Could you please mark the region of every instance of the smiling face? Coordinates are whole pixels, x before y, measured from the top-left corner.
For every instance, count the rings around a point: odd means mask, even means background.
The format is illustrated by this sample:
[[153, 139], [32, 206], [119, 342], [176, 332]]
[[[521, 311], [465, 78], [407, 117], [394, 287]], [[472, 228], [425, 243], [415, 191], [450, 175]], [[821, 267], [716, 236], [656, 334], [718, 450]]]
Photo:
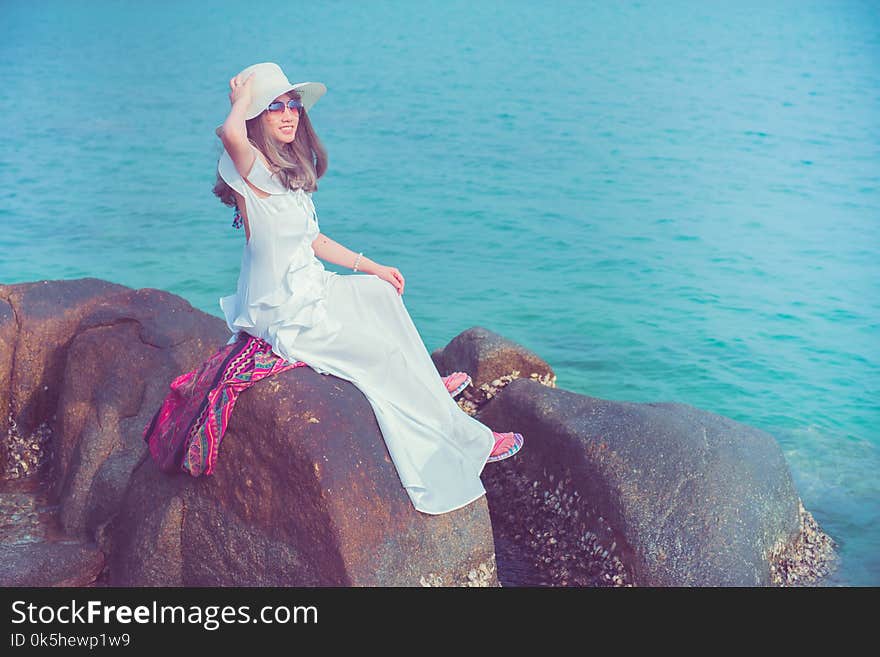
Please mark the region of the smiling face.
[[300, 98], [295, 92], [285, 92], [274, 100], [285, 103], [283, 110], [275, 112], [264, 110], [261, 116], [262, 126], [265, 134], [270, 136], [282, 145], [291, 143], [295, 139], [300, 117], [300, 110], [292, 110], [286, 106], [287, 101]]

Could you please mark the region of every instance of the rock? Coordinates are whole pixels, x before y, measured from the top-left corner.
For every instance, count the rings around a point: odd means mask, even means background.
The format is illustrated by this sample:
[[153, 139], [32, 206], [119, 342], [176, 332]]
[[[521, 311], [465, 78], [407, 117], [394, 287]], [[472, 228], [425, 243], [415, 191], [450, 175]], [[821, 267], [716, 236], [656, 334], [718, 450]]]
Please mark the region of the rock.
[[73, 587], [92, 586], [104, 567], [104, 555], [94, 543], [82, 543], [74, 541], [46, 542], [7, 544], [0, 543], [0, 562], [3, 566], [0, 570], [0, 587]]
[[181, 373], [196, 368], [230, 337], [225, 323], [194, 308], [182, 298], [163, 291], [148, 289], [128, 290], [101, 300], [83, 315], [69, 344], [57, 409], [57, 434], [54, 447], [54, 494], [60, 502], [60, 520], [67, 534], [84, 538], [94, 536], [94, 529], [116, 515], [134, 465], [148, 450], [141, 433], [168, 391], [170, 382]]
[[753, 586], [770, 584], [770, 555], [779, 545], [791, 542], [799, 532], [799, 500], [781, 450], [771, 435], [719, 415], [678, 403], [640, 403], [609, 401], [544, 386], [534, 381], [516, 379], [479, 412], [477, 418], [490, 426], [514, 427], [525, 436], [525, 446], [518, 456], [502, 463], [526, 481], [548, 481], [551, 475], [568, 481], [584, 503], [587, 515], [598, 516], [596, 528], [607, 524], [614, 532], [602, 544], [615, 543], [617, 552], [638, 586]]
[[11, 387], [10, 383], [13, 369], [15, 340], [18, 330], [12, 305], [4, 296], [6, 292], [4, 286], [0, 286], [0, 383], [0, 425], [0, 473], [6, 472], [8, 453], [7, 444], [10, 428], [10, 407]]
[[[769, 434], [684, 404], [607, 401], [556, 389], [553, 371], [535, 354], [481, 327], [470, 328], [432, 356], [440, 372], [468, 371], [478, 391], [461, 408], [497, 430], [523, 432], [527, 445], [515, 458], [489, 465], [483, 474], [493, 515], [484, 497], [448, 515], [428, 516], [414, 510], [394, 468], [368, 401], [352, 383], [300, 367], [257, 383], [239, 396], [213, 476], [166, 475], [157, 469], [141, 436], [176, 376], [198, 366], [230, 337], [223, 321], [192, 308], [184, 299], [155, 289], [134, 290], [95, 279], [0, 285], [0, 403], [9, 404], [2, 423], [6, 472], [33, 482], [49, 476], [62, 527], [71, 540], [0, 544], [8, 580], [90, 584], [108, 557], [101, 581], [114, 586], [236, 586], [498, 585], [492, 522], [510, 546], [541, 566], [534, 579], [555, 585], [751, 585], [808, 581], [812, 573], [823, 573], [834, 544], [801, 506], [780, 449]], [[40, 537], [29, 524], [19, 535]]]
[[[24, 436], [34, 431], [43, 420], [50, 419], [56, 408], [68, 343], [75, 334], [80, 319], [96, 304], [108, 296], [127, 289], [123, 286], [93, 278], [84, 278], [75, 280], [45, 281], [12, 285], [0, 285], [0, 309], [0, 357], [0, 371], [9, 412], [17, 424], [19, 433]], [[7, 441], [7, 431], [0, 438]], [[4, 411], [4, 423], [9, 421]]]
[[[60, 524], [69, 537], [92, 542], [110, 555], [106, 581], [129, 586], [164, 585], [418, 585], [426, 581], [448, 585], [497, 585], [491, 528], [485, 497], [449, 515], [430, 516], [415, 512], [392, 464], [369, 402], [353, 384], [303, 368], [260, 382], [240, 395], [213, 477], [162, 474], [151, 459], [141, 433], [177, 375], [196, 367], [230, 337], [223, 321], [192, 308], [185, 300], [157, 289], [133, 290], [93, 279], [3, 286], [0, 292], [17, 321], [5, 312], [0, 335], [11, 335], [0, 351], [0, 368], [8, 361], [9, 377], [13, 402], [11, 416], [30, 428], [50, 422], [51, 469], [32, 473], [50, 476], [53, 501], [58, 501]], [[17, 443], [28, 447], [39, 442], [21, 439]]]
[[520, 345], [482, 327], [475, 326], [459, 334], [444, 348], [435, 350], [431, 356], [440, 374], [445, 376], [455, 371], [464, 371], [471, 375], [473, 387], [478, 388], [484, 384], [490, 384], [498, 379], [515, 371], [522, 373], [523, 378], [528, 378], [533, 374], [542, 377], [555, 378], [552, 368], [540, 357]]
[[195, 480], [187, 475], [163, 475], [149, 458], [136, 468], [120, 514], [112, 524], [113, 553], [109, 579], [111, 586], [417, 586], [426, 582], [447, 585], [497, 585], [491, 528], [485, 498], [448, 514], [429, 516], [415, 511], [397, 476], [370, 405], [360, 391], [347, 381], [300, 367], [259, 382], [241, 394], [223, 440], [215, 474]]

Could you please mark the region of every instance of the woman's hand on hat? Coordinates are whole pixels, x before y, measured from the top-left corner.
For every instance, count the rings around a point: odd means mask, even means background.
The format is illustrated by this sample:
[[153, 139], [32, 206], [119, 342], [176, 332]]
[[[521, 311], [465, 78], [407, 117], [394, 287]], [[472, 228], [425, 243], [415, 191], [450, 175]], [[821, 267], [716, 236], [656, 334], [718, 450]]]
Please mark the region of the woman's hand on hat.
[[238, 74], [230, 80], [230, 86], [231, 90], [229, 96], [231, 104], [234, 105], [239, 102], [246, 106], [249, 105], [252, 99], [252, 84], [254, 73], [251, 73], [243, 82]]

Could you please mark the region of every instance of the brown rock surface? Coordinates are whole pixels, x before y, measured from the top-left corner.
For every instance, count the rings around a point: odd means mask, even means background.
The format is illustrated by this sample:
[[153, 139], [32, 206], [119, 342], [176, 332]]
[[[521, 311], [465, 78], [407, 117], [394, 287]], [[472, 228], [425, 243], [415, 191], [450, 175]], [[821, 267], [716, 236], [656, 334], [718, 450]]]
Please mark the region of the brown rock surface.
[[10, 544], [0, 543], [0, 586], [9, 587], [76, 587], [93, 586], [104, 566], [104, 553], [93, 543], [82, 543], [75, 541], [62, 541], [60, 542], [49, 542]]
[[[771, 435], [725, 417], [681, 403], [637, 403], [605, 400], [547, 387], [530, 380], [515, 379], [477, 414], [479, 420], [494, 427], [502, 422], [525, 435], [523, 452], [501, 464], [507, 481], [518, 481], [527, 500], [533, 486], [550, 513], [542, 519], [511, 517], [512, 531], [527, 536], [543, 533], [539, 523], [560, 524], [571, 544], [567, 558], [589, 558], [578, 548], [588, 544], [605, 558], [616, 556], [621, 564], [607, 569], [608, 578], [643, 586], [769, 586], [777, 552], [797, 539], [801, 525], [799, 499], [781, 449]], [[494, 483], [495, 471], [486, 484], [490, 492], [503, 482]], [[522, 520], [534, 527], [519, 527]], [[555, 549], [556, 558], [565, 552]]]
[[134, 474], [122, 511], [111, 529], [114, 545], [110, 580], [113, 585], [282, 586], [418, 586], [424, 581], [449, 585], [496, 584], [491, 530], [485, 497], [448, 515], [430, 516], [415, 511], [398, 478], [371, 409], [363, 394], [349, 382], [299, 367], [258, 383], [241, 394], [222, 445], [215, 474], [192, 481], [188, 475], [168, 476], [160, 473], [152, 460], [144, 460]]
[[[62, 529], [81, 544], [96, 542], [111, 564], [106, 580], [131, 586], [199, 584], [210, 585], [409, 585], [440, 584], [497, 585], [491, 529], [485, 498], [444, 516], [427, 516], [414, 510], [388, 455], [369, 402], [353, 384], [303, 367], [261, 382], [240, 395], [213, 477], [167, 476], [153, 464], [141, 434], [176, 376], [196, 367], [230, 337], [223, 321], [192, 308], [185, 300], [157, 289], [134, 290], [94, 279], [0, 286], [0, 337], [0, 368], [7, 367], [6, 393], [15, 427], [32, 432], [46, 427], [47, 467], [23, 467], [18, 475], [49, 478]], [[31, 573], [12, 544], [4, 545], [11, 568]], [[28, 450], [29, 436], [13, 441], [10, 435], [6, 441]], [[82, 563], [75, 558], [52, 557], [55, 563]], [[52, 556], [58, 548], [31, 542]]]
[[[121, 586], [497, 585], [493, 531], [544, 570], [537, 578], [558, 585], [754, 585], [804, 583], [824, 568], [834, 545], [801, 506], [780, 449], [771, 436], [741, 423], [683, 404], [608, 401], [557, 389], [551, 368], [535, 354], [485, 329], [475, 326], [432, 355], [442, 375], [455, 370], [470, 372], [474, 385], [459, 404], [495, 430], [517, 430], [527, 439], [520, 455], [484, 469], [492, 526], [486, 497], [450, 514], [429, 517], [414, 510], [392, 464], [369, 403], [354, 384], [301, 367], [260, 382], [240, 395], [213, 476], [166, 475], [156, 468], [142, 440], [142, 430], [158, 408], [173, 378], [196, 367], [229, 338], [223, 321], [192, 308], [185, 300], [157, 289], [134, 290], [96, 279], [0, 285], [0, 394], [6, 477], [48, 479], [62, 534], [43, 540], [31, 524], [0, 539], [0, 559], [8, 581], [88, 584], [106, 560], [102, 581]], [[48, 505], [29, 506], [10, 488], [4, 503], [12, 517], [38, 523]]]
[[535, 378], [556, 379], [552, 369], [542, 358], [522, 346], [489, 330], [476, 326], [462, 332], [443, 348], [435, 350], [431, 355], [440, 374], [445, 376], [454, 371], [466, 372], [471, 376], [474, 389], [516, 371], [523, 378]]

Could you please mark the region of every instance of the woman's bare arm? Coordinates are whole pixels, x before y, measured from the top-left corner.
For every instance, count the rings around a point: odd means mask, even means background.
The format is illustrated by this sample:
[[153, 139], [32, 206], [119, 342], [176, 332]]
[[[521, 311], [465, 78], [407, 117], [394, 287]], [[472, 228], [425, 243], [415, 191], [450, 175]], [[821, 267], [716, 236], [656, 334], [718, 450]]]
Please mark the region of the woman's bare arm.
[[[331, 263], [347, 268], [352, 269], [357, 258], [358, 254], [345, 247], [322, 233], [319, 233], [318, 237], [312, 242], [312, 248], [316, 256]], [[379, 265], [365, 256], [361, 255], [358, 265], [358, 271], [368, 274], [375, 273]]]
[[230, 81], [230, 100], [232, 104], [228, 117], [216, 132], [241, 176], [245, 179], [252, 169], [256, 157], [248, 140], [245, 115], [251, 98], [251, 82], [253, 73], [244, 82], [240, 81], [237, 76]]

